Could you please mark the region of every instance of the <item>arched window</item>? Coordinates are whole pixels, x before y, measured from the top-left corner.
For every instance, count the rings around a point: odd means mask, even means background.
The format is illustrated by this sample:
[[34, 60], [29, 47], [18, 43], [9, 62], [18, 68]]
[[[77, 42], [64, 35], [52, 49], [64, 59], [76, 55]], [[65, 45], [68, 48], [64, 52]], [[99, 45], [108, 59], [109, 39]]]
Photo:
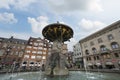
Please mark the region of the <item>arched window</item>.
[[103, 45], [101, 45], [100, 48], [101, 51], [106, 51], [108, 49]]
[[118, 49], [119, 47], [118, 43], [116, 42], [112, 42], [111, 45], [112, 49]]
[[89, 51], [87, 50], [85, 52], [87, 56], [89, 53]]
[[96, 53], [97, 52], [96, 48], [92, 48], [93, 53]]

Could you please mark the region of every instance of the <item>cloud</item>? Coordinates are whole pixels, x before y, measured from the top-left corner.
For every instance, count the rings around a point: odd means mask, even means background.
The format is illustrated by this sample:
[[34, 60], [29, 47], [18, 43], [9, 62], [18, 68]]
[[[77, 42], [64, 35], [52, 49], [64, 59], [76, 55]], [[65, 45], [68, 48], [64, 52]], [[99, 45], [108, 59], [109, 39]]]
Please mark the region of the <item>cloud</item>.
[[91, 0], [91, 1], [88, 6], [89, 6], [89, 10], [97, 12], [104, 11], [100, 3], [100, 0]]
[[48, 18], [45, 16], [40, 16], [36, 18], [34, 18], [28, 17], [28, 23], [32, 24], [31, 25], [32, 30], [34, 33], [41, 34], [41, 36], [42, 36], [41, 32], [42, 34], [42, 30], [47, 24], [48, 26]]
[[[94, 21], [85, 19], [82, 19], [78, 24], [81, 28], [82, 29], [84, 30], [80, 33], [82, 33], [82, 36], [86, 36], [87, 35], [95, 32], [107, 26], [106, 25], [106, 24], [102, 22], [98, 21]], [[83, 31], [84, 31], [84, 32], [83, 33]]]
[[17, 23], [17, 19], [15, 17], [13, 13], [9, 13], [5, 12], [6, 13], [0, 13], [0, 22], [9, 23], [10, 24]]
[[11, 6], [17, 9], [23, 10], [27, 8], [29, 8], [30, 5], [34, 3], [37, 3], [39, 1], [37, 0], [1, 0], [0, 3], [0, 8], [10, 9], [11, 7]]
[[21, 9], [22, 10], [30, 7], [30, 5], [37, 2], [39, 0], [14, 0], [14, 3], [13, 4], [16, 9]]
[[15, 1], [11, 0], [1, 0], [0, 3], [0, 8], [10, 9], [10, 5], [13, 5], [11, 4]]
[[58, 0], [48, 0], [49, 4], [49, 5], [51, 8], [52, 9], [56, 12], [58, 13], [62, 13], [71, 12], [72, 13], [73, 12], [86, 10], [95, 11], [96, 12], [103, 11], [103, 10], [100, 4], [100, 0], [62, 0], [58, 2]]
[[69, 43], [68, 41], [64, 43], [68, 44], [67, 45], [69, 51], [73, 51], [73, 45], [76, 44], [77, 40], [75, 38], [71, 38]]

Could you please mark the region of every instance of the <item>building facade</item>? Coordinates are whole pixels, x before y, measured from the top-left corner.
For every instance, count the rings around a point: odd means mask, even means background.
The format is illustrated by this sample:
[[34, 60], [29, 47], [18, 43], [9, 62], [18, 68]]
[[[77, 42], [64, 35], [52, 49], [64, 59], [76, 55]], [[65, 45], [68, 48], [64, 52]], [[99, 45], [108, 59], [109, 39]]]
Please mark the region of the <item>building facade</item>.
[[[19, 69], [34, 69], [38, 68], [37, 69], [41, 67], [42, 65], [46, 64], [46, 61], [48, 56], [51, 52], [52, 47], [52, 43], [51, 43], [47, 40], [46, 39], [36, 38], [30, 37], [29, 40], [25, 40], [13, 38], [13, 36], [10, 38], [4, 38], [0, 37], [0, 69], [4, 67], [6, 68], [7, 67], [10, 69], [13, 65], [13, 63], [15, 67], [16, 65], [17, 69], [19, 66]], [[67, 45], [68, 44], [62, 44], [61, 51], [62, 54], [66, 54], [68, 52]]]
[[82, 56], [84, 55], [82, 55], [80, 43], [79, 42], [77, 43], [73, 46], [73, 61], [76, 67], [77, 66], [79, 68], [83, 68], [84, 63], [83, 62], [83, 57]]
[[4, 67], [9, 67], [10, 68], [13, 64], [15, 61], [15, 64], [18, 68], [22, 60], [22, 55], [23, 57], [25, 47], [27, 43], [27, 42], [28, 41], [24, 40], [13, 38], [13, 36], [10, 38], [0, 38], [0, 64]]
[[84, 67], [90, 69], [95, 69], [99, 67], [99, 68], [104, 69], [115, 69], [113, 68], [119, 69], [120, 67], [120, 21], [118, 21], [114, 23], [95, 33], [79, 41], [81, 45], [81, 49], [83, 54], [84, 65], [85, 63]]
[[70, 51], [65, 54], [66, 56], [66, 57], [68, 64], [68, 68], [73, 68], [74, 64], [73, 63], [73, 53], [74, 52]]
[[23, 56], [21, 67], [24, 68], [30, 69], [33, 68], [31, 69], [35, 68], [39, 68], [44, 64], [46, 63], [46, 59], [48, 55], [50, 52], [52, 46], [46, 39], [36, 38], [30, 37], [28, 41], [27, 45], [25, 49], [25, 52]]

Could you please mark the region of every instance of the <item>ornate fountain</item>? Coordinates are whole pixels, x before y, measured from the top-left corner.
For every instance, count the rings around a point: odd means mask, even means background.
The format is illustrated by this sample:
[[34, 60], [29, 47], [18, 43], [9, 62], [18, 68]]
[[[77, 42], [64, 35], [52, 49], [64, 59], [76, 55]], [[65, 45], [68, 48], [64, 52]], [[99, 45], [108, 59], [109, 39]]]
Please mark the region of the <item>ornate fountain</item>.
[[69, 72], [67, 68], [67, 61], [64, 54], [62, 52], [62, 45], [63, 45], [65, 41], [67, 41], [71, 38], [73, 37], [73, 31], [68, 25], [62, 24], [58, 22], [56, 23], [47, 25], [43, 30], [42, 33], [45, 39], [47, 39], [51, 42], [53, 42], [53, 46], [51, 52], [52, 53], [48, 56], [46, 64], [45, 74], [47, 75], [54, 76], [59, 75], [57, 76], [62, 75], [68, 75], [69, 73]]

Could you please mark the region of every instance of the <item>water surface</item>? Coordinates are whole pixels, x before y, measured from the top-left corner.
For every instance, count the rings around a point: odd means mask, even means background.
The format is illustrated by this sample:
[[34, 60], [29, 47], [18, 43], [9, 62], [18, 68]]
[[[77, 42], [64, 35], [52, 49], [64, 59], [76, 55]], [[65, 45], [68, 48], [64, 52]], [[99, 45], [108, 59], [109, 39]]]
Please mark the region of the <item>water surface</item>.
[[85, 73], [87, 72], [75, 71], [70, 71], [70, 74], [67, 76], [61, 76], [63, 77], [59, 76], [53, 77], [46, 76], [45, 77], [44, 72], [30, 72], [18, 73], [10, 74], [12, 73], [8, 74], [9, 73], [5, 74], [0, 74], [0, 80], [120, 80], [120, 74], [114, 73], [107, 73], [93, 72], [89, 72]]

